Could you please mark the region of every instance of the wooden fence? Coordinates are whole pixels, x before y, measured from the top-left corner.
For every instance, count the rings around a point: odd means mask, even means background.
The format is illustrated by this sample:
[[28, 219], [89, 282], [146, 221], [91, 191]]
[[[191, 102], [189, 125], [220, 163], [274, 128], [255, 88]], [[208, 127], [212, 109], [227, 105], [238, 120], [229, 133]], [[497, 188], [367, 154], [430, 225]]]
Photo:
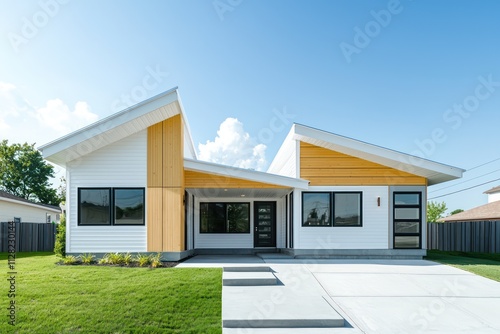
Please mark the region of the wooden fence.
[[500, 221], [476, 221], [472, 222], [459, 222], [437, 223], [428, 223], [427, 236], [427, 248], [432, 249], [446, 251], [480, 252], [489, 253], [500, 253]]
[[13, 233], [9, 236], [9, 227], [11, 227], [10, 232], [12, 232], [12, 226], [15, 226], [15, 248], [16, 252], [30, 252], [53, 251], [54, 247], [57, 228], [56, 224], [17, 222], [12, 223], [2, 222], [0, 225], [0, 252], [9, 252], [9, 237], [11, 237]]

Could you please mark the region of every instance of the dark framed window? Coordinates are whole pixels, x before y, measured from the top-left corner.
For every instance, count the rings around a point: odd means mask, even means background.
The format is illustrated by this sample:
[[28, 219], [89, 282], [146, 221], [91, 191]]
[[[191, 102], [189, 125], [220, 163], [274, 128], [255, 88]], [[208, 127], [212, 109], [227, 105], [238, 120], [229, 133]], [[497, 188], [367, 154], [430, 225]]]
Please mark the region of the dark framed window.
[[145, 225], [145, 192], [144, 188], [113, 188], [114, 225]]
[[302, 226], [333, 226], [362, 227], [362, 192], [302, 192]]
[[145, 225], [145, 192], [144, 188], [78, 188], [78, 225], [85, 226], [98, 226], [115, 225], [119, 226], [136, 225]]
[[421, 234], [422, 216], [421, 218], [422, 206], [421, 199], [422, 195], [421, 192], [394, 192], [393, 197], [393, 202], [394, 244], [394, 248], [401, 249], [421, 249]]
[[200, 204], [200, 233], [250, 233], [250, 203], [247, 202], [243, 203], [222, 203], [204, 202]]
[[362, 192], [335, 192], [334, 195], [334, 226], [362, 226]]
[[111, 188], [78, 188], [78, 225], [111, 225]]
[[331, 203], [331, 193], [327, 192], [302, 192], [302, 226], [332, 226], [331, 217], [332, 206]]

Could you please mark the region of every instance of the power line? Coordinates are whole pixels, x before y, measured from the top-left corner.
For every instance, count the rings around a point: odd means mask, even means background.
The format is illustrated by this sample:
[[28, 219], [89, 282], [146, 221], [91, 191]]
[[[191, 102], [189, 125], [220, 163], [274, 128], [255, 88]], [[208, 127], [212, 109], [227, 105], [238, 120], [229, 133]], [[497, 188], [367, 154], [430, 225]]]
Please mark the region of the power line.
[[479, 165], [471, 168], [465, 171], [468, 172], [470, 171], [486, 165], [496, 161], [500, 160], [500, 158], [495, 159], [493, 160]]
[[459, 182], [452, 185], [448, 186], [438, 189], [430, 191], [429, 193], [433, 193], [436, 192], [449, 188], [465, 183], [466, 183], [473, 180], [489, 175], [497, 172], [500, 171], [500, 169], [497, 169], [497, 170], [484, 174], [481, 175], [470, 179], [465, 181]]
[[427, 199], [429, 200], [427, 201], [431, 200], [447, 196], [458, 193], [475, 188], [479, 187], [480, 186], [488, 184], [493, 182], [500, 181], [500, 178], [493, 180], [480, 184], [470, 187], [466, 188], [453, 192], [438, 196]]

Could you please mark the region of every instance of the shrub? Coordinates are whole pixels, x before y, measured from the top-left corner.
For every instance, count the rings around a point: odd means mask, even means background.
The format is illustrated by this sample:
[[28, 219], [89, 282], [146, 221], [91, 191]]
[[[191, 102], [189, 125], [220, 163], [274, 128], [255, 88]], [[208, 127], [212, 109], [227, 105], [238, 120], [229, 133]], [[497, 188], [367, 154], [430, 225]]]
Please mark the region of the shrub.
[[163, 264], [161, 260], [161, 253], [157, 253], [156, 255], [151, 257], [151, 267], [155, 268], [163, 266]]
[[144, 267], [149, 266], [151, 263], [151, 257], [150, 255], [142, 254], [137, 254], [136, 258], [136, 262], [137, 260], [139, 266]]
[[129, 253], [124, 254], [126, 255], [122, 255], [123, 261], [124, 264], [129, 265], [133, 262], [133, 258], [131, 254]]
[[100, 264], [108, 264], [109, 262], [109, 254], [105, 254], [98, 262]]
[[66, 218], [64, 214], [61, 215], [60, 223], [57, 227], [56, 237], [54, 249], [55, 254], [60, 257], [64, 258], [66, 254]]
[[93, 264], [95, 261], [95, 257], [94, 255], [89, 253], [90, 254], [82, 254], [79, 256], [82, 263], [85, 264]]
[[70, 256], [65, 256], [62, 261], [66, 265], [72, 265], [77, 263], [78, 261], [76, 257], [72, 255], [68, 255]]

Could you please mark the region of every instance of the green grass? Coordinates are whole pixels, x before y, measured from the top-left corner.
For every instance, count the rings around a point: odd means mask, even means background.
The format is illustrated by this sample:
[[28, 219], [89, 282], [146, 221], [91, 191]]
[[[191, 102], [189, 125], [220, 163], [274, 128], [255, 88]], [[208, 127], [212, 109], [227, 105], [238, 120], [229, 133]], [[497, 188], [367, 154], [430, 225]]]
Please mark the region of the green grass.
[[480, 253], [450, 252], [432, 250], [428, 250], [426, 259], [437, 262], [453, 266], [500, 282], [500, 254]]
[[16, 261], [16, 309], [17, 323], [15, 328], [7, 323], [8, 306], [7, 253], [0, 253], [0, 267], [4, 274], [0, 286], [0, 333], [221, 333], [221, 311], [222, 273], [220, 269], [182, 268], [160, 268], [156, 269], [98, 266], [62, 266], [54, 264], [59, 260], [51, 253], [18, 253]]

